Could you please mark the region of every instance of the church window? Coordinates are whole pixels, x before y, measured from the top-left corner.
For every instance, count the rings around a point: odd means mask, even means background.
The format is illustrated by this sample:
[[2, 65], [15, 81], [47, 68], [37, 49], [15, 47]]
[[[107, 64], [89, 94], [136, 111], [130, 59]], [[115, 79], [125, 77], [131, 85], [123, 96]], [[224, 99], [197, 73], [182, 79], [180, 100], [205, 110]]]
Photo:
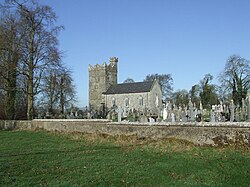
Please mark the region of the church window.
[[112, 106], [114, 107], [116, 105], [116, 101], [115, 98], [112, 98]]
[[159, 98], [157, 94], [156, 93], [156, 97], [155, 104], [157, 108], [159, 105]]
[[141, 95], [139, 98], [139, 106], [143, 106], [143, 97]]
[[129, 105], [129, 99], [127, 97], [125, 100], [125, 106], [128, 107]]

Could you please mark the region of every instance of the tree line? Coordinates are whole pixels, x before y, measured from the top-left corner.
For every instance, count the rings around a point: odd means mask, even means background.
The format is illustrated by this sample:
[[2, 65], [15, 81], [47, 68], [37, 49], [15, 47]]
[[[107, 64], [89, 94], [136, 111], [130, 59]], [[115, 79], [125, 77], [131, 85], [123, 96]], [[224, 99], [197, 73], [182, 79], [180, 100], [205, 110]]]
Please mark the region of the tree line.
[[[232, 99], [236, 106], [242, 106], [242, 99], [246, 99], [247, 94], [250, 90], [250, 61], [238, 55], [231, 55], [227, 60], [224, 68], [222, 72], [218, 77], [220, 85], [212, 84], [213, 76], [209, 73], [204, 76], [197, 84], [193, 85], [189, 91], [185, 89], [173, 91], [173, 80], [171, 74], [150, 74], [145, 77], [144, 81], [152, 81], [157, 78], [162, 88], [163, 100], [167, 100], [170, 101], [179, 107], [188, 106], [189, 99], [198, 106], [202, 103], [204, 109], [211, 109], [211, 106], [214, 105], [221, 103], [220, 102], [229, 104]], [[135, 81], [131, 78], [127, 78], [123, 83], [131, 83]]]
[[2, 4], [0, 4], [1, 13], [0, 18], [0, 119], [33, 119], [37, 114], [37, 110], [39, 106], [44, 106], [52, 113], [58, 112], [63, 114], [66, 106], [75, 99], [75, 89], [72, 78], [71, 72], [62, 62], [62, 53], [58, 47], [58, 35], [64, 26], [56, 26], [56, 15], [52, 8], [48, 6], [39, 4], [38, 1], [7, 0]]

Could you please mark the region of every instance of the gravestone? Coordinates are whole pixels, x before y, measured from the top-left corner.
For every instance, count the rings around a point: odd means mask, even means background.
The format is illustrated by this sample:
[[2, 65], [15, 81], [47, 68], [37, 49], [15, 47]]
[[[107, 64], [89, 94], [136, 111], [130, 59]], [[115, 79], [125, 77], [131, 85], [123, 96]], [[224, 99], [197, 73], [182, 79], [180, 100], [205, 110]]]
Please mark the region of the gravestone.
[[87, 119], [91, 119], [91, 113], [89, 111], [87, 114]]
[[111, 118], [111, 112], [108, 112], [106, 118], [106, 119], [110, 120]]
[[233, 101], [232, 99], [229, 107], [230, 109], [230, 120], [231, 122], [235, 121], [235, 114], [234, 109], [235, 111], [235, 106], [233, 102]]
[[181, 114], [181, 121], [183, 122], [187, 122], [187, 115], [185, 111], [182, 111]]
[[47, 110], [45, 117], [46, 119], [50, 119], [50, 114]]
[[249, 92], [246, 100], [247, 106], [247, 121], [250, 121], [250, 92]]
[[190, 121], [193, 121], [191, 122], [195, 121], [194, 108], [193, 104], [191, 100], [192, 99], [189, 99], [188, 110], [188, 112], [189, 110], [188, 115], [190, 119]]
[[200, 110], [202, 115], [203, 110], [203, 106], [200, 100]]
[[175, 122], [175, 114], [173, 113], [171, 113], [171, 122]]
[[121, 119], [123, 111], [121, 107], [119, 105], [118, 110], [118, 122], [121, 122]]
[[179, 122], [180, 120], [180, 118], [181, 110], [177, 109], [175, 117], [175, 121]]
[[155, 121], [155, 119], [151, 117], [150, 116], [149, 121], [150, 123], [154, 123]]
[[115, 111], [112, 111], [111, 113], [111, 117], [112, 121], [114, 121], [116, 117], [116, 115]]
[[123, 117], [126, 118], [127, 116], [127, 112], [128, 110], [126, 106], [125, 105], [123, 113]]
[[210, 118], [210, 122], [215, 122], [215, 113], [212, 109], [211, 111]]
[[163, 111], [163, 120], [166, 120], [168, 116], [168, 113], [167, 108], [164, 108]]
[[74, 115], [72, 111], [70, 113], [70, 119], [74, 119]]
[[147, 116], [143, 115], [141, 115], [139, 119], [140, 124], [141, 123], [145, 123], [149, 121], [148, 120]]
[[240, 115], [241, 111], [239, 105], [236, 109], [236, 113], [235, 118], [237, 122], [240, 122]]
[[244, 121], [246, 120], [246, 108], [245, 99], [242, 98], [242, 102], [241, 115], [241, 120]]

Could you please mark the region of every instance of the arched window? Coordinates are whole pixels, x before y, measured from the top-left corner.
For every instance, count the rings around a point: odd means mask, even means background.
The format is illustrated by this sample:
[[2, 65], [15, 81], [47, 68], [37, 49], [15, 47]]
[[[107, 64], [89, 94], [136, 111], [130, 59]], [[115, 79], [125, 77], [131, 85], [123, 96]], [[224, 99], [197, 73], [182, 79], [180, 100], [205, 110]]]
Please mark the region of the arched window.
[[139, 106], [143, 106], [144, 102], [143, 104], [143, 97], [141, 95], [139, 98]]
[[159, 105], [159, 98], [157, 94], [156, 93], [156, 97], [155, 104], [157, 108]]
[[125, 103], [124, 103], [126, 107], [129, 107], [129, 99], [127, 98], [125, 98]]
[[111, 102], [112, 106], [113, 108], [116, 104], [116, 101], [114, 97], [112, 99], [112, 104]]

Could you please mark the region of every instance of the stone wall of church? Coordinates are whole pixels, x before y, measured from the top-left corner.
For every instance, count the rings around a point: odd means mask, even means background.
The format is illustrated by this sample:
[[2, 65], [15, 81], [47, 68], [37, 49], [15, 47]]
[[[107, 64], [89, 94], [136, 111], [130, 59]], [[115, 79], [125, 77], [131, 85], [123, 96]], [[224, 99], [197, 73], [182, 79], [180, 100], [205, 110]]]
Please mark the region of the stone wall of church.
[[138, 111], [144, 111], [144, 109], [148, 109], [149, 111], [148, 112], [155, 115], [158, 115], [159, 111], [162, 107], [162, 99], [161, 101], [162, 95], [160, 85], [156, 82], [155, 82], [150, 92], [138, 93], [121, 94], [117, 94], [103, 95], [104, 99], [104, 101], [108, 110], [115, 104], [117, 107], [121, 107], [124, 111], [128, 111], [131, 109], [135, 109]]
[[139, 111], [143, 111], [144, 108], [148, 108], [149, 106], [149, 96], [148, 98], [149, 93], [145, 92], [147, 93], [137, 93], [123, 94], [119, 94], [105, 95], [105, 100], [106, 106], [108, 109], [112, 108], [112, 107], [114, 103], [117, 107], [121, 107], [123, 110], [124, 112], [125, 110], [127, 111], [131, 109], [135, 109]]
[[162, 96], [161, 87], [158, 82], [159, 81], [155, 81], [155, 82], [152, 89], [151, 90], [149, 94], [149, 103], [150, 109], [154, 112], [152, 113], [159, 114], [160, 112], [160, 110], [158, 109], [162, 109]]

